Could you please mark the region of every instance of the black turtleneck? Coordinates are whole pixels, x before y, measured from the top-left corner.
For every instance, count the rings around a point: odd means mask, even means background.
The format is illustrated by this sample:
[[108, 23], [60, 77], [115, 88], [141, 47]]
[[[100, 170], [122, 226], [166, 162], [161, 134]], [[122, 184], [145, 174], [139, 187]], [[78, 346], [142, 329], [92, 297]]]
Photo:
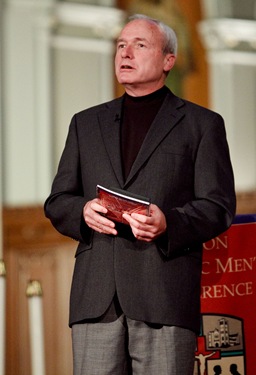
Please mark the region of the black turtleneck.
[[163, 86], [162, 88], [150, 94], [144, 96], [136, 97], [131, 96], [125, 93], [123, 106], [121, 128], [121, 146], [122, 162], [124, 178], [126, 179], [134, 162], [146, 135], [151, 125], [163, 102], [168, 91], [167, 87]]

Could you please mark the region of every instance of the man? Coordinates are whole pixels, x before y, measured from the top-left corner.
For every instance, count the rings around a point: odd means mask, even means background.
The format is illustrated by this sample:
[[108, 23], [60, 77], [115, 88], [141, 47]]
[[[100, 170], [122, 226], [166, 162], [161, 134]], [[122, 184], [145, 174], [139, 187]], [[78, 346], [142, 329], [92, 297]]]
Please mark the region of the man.
[[222, 373], [222, 369], [220, 365], [216, 365], [213, 367], [214, 373], [214, 375], [220, 375]]
[[[235, 197], [233, 177], [223, 120], [220, 115], [176, 97], [164, 84], [166, 77], [175, 63], [177, 44], [174, 32], [163, 24], [138, 14], [129, 20], [117, 41], [115, 67], [117, 79], [125, 88], [126, 93], [122, 97], [78, 113], [72, 119], [66, 144], [50, 195], [45, 204], [46, 215], [60, 232], [79, 241], [71, 291], [70, 310], [70, 325], [72, 329], [74, 364], [74, 375], [123, 375], [127, 374], [146, 375], [191, 375], [193, 371], [196, 339], [200, 324], [200, 284], [202, 257], [202, 243], [225, 231], [231, 225], [235, 210]], [[122, 215], [129, 225], [117, 223], [106, 218], [107, 209], [102, 206], [95, 193], [97, 183], [106, 187], [116, 187], [134, 193], [149, 197], [151, 201], [149, 216], [135, 213]]]
[[240, 375], [240, 374], [237, 369], [237, 365], [235, 364], [231, 364], [230, 367], [230, 373], [233, 375]]

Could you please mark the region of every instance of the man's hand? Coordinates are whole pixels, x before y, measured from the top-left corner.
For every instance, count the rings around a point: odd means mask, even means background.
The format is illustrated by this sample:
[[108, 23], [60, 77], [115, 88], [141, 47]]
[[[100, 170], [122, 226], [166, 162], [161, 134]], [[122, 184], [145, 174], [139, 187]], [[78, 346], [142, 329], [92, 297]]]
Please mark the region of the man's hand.
[[135, 213], [129, 214], [123, 214], [124, 219], [128, 221], [134, 235], [137, 239], [142, 240], [148, 242], [152, 242], [158, 237], [166, 231], [167, 225], [164, 213], [156, 205], [152, 204], [150, 206], [150, 216], [147, 216]]
[[83, 216], [86, 223], [90, 228], [100, 233], [108, 234], [117, 235], [117, 232], [115, 228], [115, 223], [101, 215], [101, 214], [105, 214], [107, 213], [107, 209], [100, 204], [100, 199], [96, 198], [87, 202], [85, 205], [83, 209]]

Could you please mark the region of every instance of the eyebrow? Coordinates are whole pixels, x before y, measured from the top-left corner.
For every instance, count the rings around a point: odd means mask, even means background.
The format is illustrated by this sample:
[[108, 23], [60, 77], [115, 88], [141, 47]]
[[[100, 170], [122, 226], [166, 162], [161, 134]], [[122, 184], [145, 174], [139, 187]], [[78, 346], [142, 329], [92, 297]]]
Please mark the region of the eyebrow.
[[[142, 41], [147, 42], [149, 41], [145, 38], [137, 37], [132, 40], [134, 41]], [[123, 38], [119, 38], [118, 40], [117, 38], [117, 43], [124, 42], [128, 41], [127, 40]]]

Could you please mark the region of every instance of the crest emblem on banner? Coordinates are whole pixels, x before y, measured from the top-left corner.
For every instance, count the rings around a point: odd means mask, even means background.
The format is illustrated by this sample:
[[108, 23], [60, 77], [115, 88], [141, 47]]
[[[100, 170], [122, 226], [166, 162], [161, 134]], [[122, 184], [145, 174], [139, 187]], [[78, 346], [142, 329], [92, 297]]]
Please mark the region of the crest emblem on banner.
[[229, 315], [222, 314], [224, 315], [206, 313], [208, 314], [202, 314], [201, 333], [197, 340], [197, 348], [195, 356], [195, 362], [194, 375], [216, 375], [225, 374], [244, 375], [246, 374], [245, 357], [245, 346], [243, 322], [241, 318]]

